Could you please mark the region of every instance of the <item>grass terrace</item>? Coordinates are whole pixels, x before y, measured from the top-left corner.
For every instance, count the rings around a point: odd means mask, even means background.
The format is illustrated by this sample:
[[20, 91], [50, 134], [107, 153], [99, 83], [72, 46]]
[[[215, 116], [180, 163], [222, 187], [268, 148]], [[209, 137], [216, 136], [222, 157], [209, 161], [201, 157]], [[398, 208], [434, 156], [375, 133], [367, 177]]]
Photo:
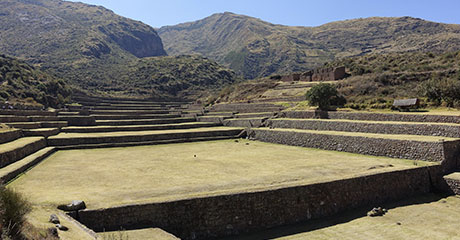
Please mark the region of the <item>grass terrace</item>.
[[85, 200], [89, 209], [105, 208], [127, 204], [159, 202], [197, 197], [268, 189], [327, 181], [368, 174], [411, 168], [430, 163], [417, 161], [417, 166], [413, 160], [405, 160], [297, 147], [243, 140], [223, 140], [219, 141], [118, 148], [75, 150], [59, 151], [10, 184], [9, 186], [26, 195], [34, 204], [48, 208], [77, 199]]

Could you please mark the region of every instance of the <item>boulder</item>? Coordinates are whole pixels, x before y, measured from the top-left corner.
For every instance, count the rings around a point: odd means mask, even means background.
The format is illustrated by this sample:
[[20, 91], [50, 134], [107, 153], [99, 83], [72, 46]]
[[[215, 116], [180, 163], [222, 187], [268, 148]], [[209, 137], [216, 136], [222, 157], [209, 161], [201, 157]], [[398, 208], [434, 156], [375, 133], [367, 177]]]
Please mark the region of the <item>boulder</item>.
[[55, 214], [51, 214], [49, 219], [49, 223], [50, 222], [54, 224], [59, 224], [60, 222], [60, 221], [57, 215]]
[[47, 231], [50, 236], [55, 236], [53, 237], [59, 238], [59, 236], [58, 231], [56, 227], [51, 227], [47, 229]]
[[64, 211], [75, 211], [82, 210], [86, 208], [86, 205], [84, 201], [80, 200], [73, 200], [70, 204], [64, 205], [59, 205], [57, 208]]
[[56, 228], [57, 228], [62, 231], [68, 231], [69, 230], [68, 227], [65, 226], [60, 224], [56, 224]]
[[375, 207], [377, 208], [374, 208], [366, 214], [371, 217], [379, 216], [383, 216], [387, 211], [386, 209], [379, 207]]

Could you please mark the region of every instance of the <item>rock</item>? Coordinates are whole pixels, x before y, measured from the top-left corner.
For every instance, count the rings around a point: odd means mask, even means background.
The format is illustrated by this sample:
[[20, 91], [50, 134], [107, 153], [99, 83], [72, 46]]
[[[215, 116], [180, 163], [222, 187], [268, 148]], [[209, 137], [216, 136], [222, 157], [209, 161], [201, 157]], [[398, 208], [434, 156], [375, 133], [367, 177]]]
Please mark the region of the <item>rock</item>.
[[51, 227], [47, 229], [48, 234], [55, 237], [59, 238], [58, 229], [55, 227]]
[[249, 145], [249, 143], [245, 143], [245, 145]]
[[375, 208], [372, 209], [372, 210], [367, 213], [367, 216], [373, 217], [378, 216], [383, 216], [387, 211], [386, 209], [379, 207]]
[[62, 231], [68, 231], [69, 230], [68, 227], [65, 226], [60, 224], [56, 224], [56, 228], [57, 228]]
[[50, 222], [54, 224], [59, 224], [60, 222], [60, 221], [57, 215], [55, 214], [51, 214], [49, 219], [49, 223]]
[[234, 140], [234, 142], [238, 143], [240, 141], [238, 140]]
[[73, 200], [70, 204], [64, 205], [59, 205], [57, 208], [64, 211], [76, 211], [81, 210], [86, 208], [86, 205], [84, 201], [78, 200]]

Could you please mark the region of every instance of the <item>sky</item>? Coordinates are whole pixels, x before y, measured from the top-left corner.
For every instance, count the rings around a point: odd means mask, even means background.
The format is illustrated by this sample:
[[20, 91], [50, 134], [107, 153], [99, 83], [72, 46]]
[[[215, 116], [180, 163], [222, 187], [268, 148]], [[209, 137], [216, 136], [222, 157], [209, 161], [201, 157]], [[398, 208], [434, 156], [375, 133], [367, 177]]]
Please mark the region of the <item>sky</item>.
[[333, 21], [376, 16], [389, 17], [411, 16], [437, 22], [460, 24], [460, 0], [332, 0], [77, 0], [81, 2], [103, 6], [122, 16], [141, 21], [153, 27], [158, 27], [177, 24], [201, 19], [216, 13], [221, 13], [226, 11], [255, 17], [272, 23], [293, 26], [318, 26]]

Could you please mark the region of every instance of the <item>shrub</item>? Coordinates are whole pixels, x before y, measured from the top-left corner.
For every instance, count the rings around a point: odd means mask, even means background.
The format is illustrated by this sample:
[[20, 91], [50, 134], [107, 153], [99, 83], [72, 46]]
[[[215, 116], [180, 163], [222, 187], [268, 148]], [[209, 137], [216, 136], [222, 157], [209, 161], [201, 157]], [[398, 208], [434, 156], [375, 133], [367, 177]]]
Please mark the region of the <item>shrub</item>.
[[1, 231], [2, 236], [7, 235], [13, 239], [21, 234], [21, 230], [23, 225], [25, 221], [25, 215], [31, 210], [31, 206], [21, 194], [14, 191], [3, 186], [0, 186], [0, 207], [3, 211], [0, 213], [1, 227]]
[[306, 94], [306, 98], [309, 102], [309, 104], [313, 106], [317, 106], [321, 110], [328, 110], [331, 105], [338, 106], [342, 106], [346, 103], [346, 99], [342, 96], [340, 96], [335, 86], [331, 84], [323, 83], [313, 86]]

